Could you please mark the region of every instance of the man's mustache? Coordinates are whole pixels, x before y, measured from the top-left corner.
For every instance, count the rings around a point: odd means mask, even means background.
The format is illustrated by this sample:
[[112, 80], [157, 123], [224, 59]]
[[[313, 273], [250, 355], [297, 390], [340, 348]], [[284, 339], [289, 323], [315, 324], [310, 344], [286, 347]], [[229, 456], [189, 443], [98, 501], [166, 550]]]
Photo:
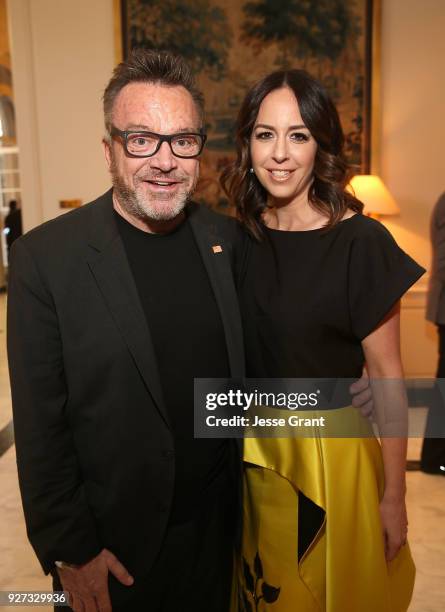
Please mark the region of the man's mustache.
[[151, 174], [137, 175], [138, 180], [145, 181], [161, 181], [183, 182], [187, 180], [187, 175], [182, 175], [174, 174], [167, 172], [160, 174]]

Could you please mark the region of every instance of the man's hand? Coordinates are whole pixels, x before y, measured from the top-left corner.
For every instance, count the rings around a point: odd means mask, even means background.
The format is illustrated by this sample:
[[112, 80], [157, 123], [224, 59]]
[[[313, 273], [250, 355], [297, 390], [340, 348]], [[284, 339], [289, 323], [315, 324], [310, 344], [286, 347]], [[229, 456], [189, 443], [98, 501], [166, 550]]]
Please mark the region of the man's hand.
[[134, 580], [125, 568], [109, 550], [104, 549], [90, 561], [78, 567], [71, 567], [57, 568], [58, 573], [64, 590], [69, 592], [71, 605], [74, 612], [111, 612], [112, 608], [108, 588], [108, 573], [111, 572], [123, 585], [131, 586]]
[[352, 405], [360, 410], [363, 416], [371, 419], [374, 407], [373, 402], [372, 392], [369, 381], [369, 377], [366, 369], [364, 366], [362, 373], [362, 377], [351, 385], [349, 390], [352, 396]]

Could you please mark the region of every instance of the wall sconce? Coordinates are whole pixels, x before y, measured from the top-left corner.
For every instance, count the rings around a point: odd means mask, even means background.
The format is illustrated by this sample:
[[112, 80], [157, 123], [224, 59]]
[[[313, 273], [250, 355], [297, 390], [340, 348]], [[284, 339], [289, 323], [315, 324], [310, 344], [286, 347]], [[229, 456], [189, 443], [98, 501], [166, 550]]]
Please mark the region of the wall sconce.
[[383, 216], [396, 215], [400, 213], [400, 209], [387, 188], [379, 177], [375, 175], [355, 175], [349, 183], [348, 188], [364, 205], [364, 214], [376, 218]]

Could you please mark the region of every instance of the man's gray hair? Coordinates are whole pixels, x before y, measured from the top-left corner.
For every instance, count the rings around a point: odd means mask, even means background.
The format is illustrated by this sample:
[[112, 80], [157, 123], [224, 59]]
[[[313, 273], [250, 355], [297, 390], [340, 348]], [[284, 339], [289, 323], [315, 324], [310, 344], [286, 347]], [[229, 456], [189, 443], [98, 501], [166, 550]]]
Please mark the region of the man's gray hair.
[[204, 119], [204, 97], [197, 87], [193, 73], [188, 63], [181, 56], [165, 51], [149, 50], [140, 48], [132, 51], [127, 60], [117, 65], [103, 95], [103, 103], [105, 127], [108, 136], [110, 135], [114, 102], [120, 91], [127, 85], [134, 82], [140, 82], [160, 84], [166, 86], [182, 86], [190, 93], [196, 105], [202, 126]]

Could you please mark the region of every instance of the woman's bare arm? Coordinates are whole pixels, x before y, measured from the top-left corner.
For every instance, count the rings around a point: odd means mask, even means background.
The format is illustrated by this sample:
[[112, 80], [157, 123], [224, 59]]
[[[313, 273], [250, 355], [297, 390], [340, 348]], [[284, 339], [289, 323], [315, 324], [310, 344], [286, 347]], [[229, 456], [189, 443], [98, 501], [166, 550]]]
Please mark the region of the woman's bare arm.
[[376, 418], [380, 430], [385, 478], [385, 489], [380, 508], [385, 540], [386, 557], [388, 561], [394, 558], [402, 545], [406, 542], [407, 524], [405, 499], [406, 481], [405, 477], [407, 444], [406, 434], [407, 426], [407, 402], [400, 351], [400, 302], [398, 302], [377, 328], [362, 341], [362, 345], [372, 386]]

